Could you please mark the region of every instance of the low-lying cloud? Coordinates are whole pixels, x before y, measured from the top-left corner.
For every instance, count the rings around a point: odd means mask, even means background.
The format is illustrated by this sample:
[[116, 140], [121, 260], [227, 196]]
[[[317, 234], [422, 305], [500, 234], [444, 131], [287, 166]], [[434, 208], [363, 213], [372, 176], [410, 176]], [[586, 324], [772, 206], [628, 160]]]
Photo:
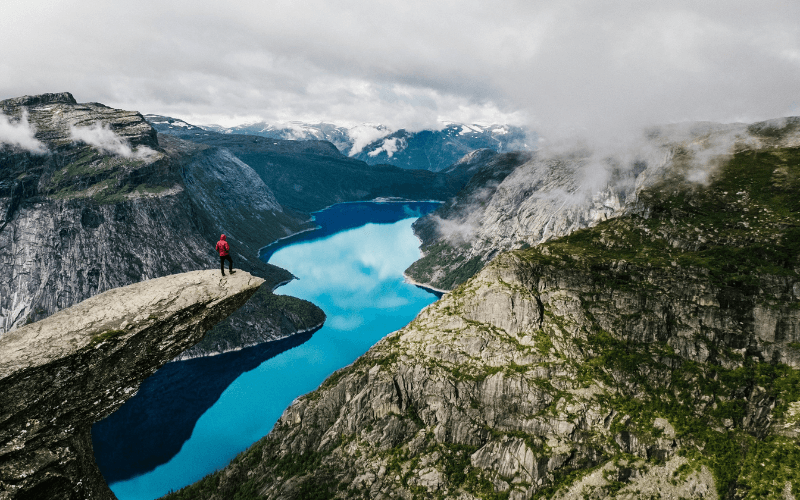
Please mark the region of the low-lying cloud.
[[[296, 120], [354, 125], [369, 122], [412, 131], [436, 126], [440, 119], [464, 123], [511, 123], [526, 126], [550, 138], [558, 130], [584, 130], [595, 133], [629, 127], [696, 120], [752, 121], [800, 113], [797, 85], [800, 77], [800, 3], [795, 0], [613, 1], [514, 0], [497, 5], [477, 0], [455, 2], [350, 0], [343, 2], [216, 2], [209, 0], [169, 3], [147, 0], [138, 3], [91, 1], [57, 3], [48, 0], [8, 1], [0, 18], [0, 45], [7, 49], [0, 64], [0, 97], [63, 90], [116, 107], [180, 117], [194, 123], [238, 124], [248, 120], [272, 123]], [[77, 58], [52, 58], [52, 47], [58, 45]], [[78, 22], [89, 22], [94, 28], [76, 37], [73, 27]]]
[[367, 124], [362, 124], [349, 129], [348, 133], [350, 138], [353, 142], [351, 149], [346, 153], [350, 156], [353, 156], [361, 152], [363, 148], [377, 140], [382, 138], [389, 134], [391, 131], [383, 127], [379, 127]]
[[[619, 141], [602, 141], [596, 137], [566, 138], [544, 141], [532, 160], [518, 167], [498, 185], [490, 185], [459, 200], [446, 218], [434, 214], [429, 217], [439, 236], [455, 246], [466, 244], [479, 246], [488, 241], [502, 240], [509, 247], [522, 241], [532, 245], [621, 214], [631, 208], [641, 189], [661, 181], [706, 185], [713, 180], [715, 174], [736, 152], [780, 146], [800, 146], [800, 121], [774, 120], [762, 125], [698, 123], [688, 123], [646, 128]], [[759, 128], [764, 128], [766, 133], [759, 133]]]
[[28, 120], [28, 112], [24, 110], [21, 117], [18, 121], [13, 121], [0, 111], [0, 145], [7, 144], [35, 154], [43, 154], [48, 151], [47, 147], [35, 137], [35, 131]]
[[82, 142], [94, 147], [103, 153], [121, 156], [125, 158], [133, 158], [144, 159], [154, 154], [153, 150], [144, 146], [140, 146], [134, 151], [129, 144], [112, 130], [109, 125], [98, 122], [88, 127], [82, 127], [70, 126], [70, 138], [75, 142]]

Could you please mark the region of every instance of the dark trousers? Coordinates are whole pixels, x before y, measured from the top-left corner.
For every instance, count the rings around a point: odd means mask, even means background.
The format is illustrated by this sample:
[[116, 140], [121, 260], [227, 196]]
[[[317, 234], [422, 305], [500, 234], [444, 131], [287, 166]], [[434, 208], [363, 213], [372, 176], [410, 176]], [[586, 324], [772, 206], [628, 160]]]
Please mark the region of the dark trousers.
[[221, 271], [224, 276], [224, 264], [226, 260], [228, 261], [229, 265], [229, 271], [232, 272], [232, 259], [229, 255], [224, 256], [220, 256], [220, 261]]

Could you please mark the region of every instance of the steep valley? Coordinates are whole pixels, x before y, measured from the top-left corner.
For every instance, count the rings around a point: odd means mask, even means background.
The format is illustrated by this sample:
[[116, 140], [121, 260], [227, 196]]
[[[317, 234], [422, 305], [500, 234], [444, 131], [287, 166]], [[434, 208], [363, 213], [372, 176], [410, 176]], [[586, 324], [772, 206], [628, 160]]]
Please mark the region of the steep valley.
[[313, 212], [339, 202], [371, 200], [377, 198], [401, 198], [419, 200], [444, 200], [456, 194], [467, 183], [465, 179], [425, 170], [408, 170], [392, 165], [369, 165], [363, 161], [345, 156], [330, 142], [317, 140], [297, 141], [268, 138], [253, 135], [223, 134], [204, 130], [197, 127], [171, 127], [162, 123], [167, 118], [159, 117], [152, 122], [162, 135], [170, 135], [198, 143], [226, 149], [255, 170], [274, 193], [280, 204], [292, 210]]
[[670, 162], [632, 195], [623, 213], [531, 247], [501, 254], [474, 276], [422, 312], [411, 324], [379, 342], [355, 363], [335, 373], [315, 391], [299, 399], [286, 410], [272, 432], [222, 470], [167, 498], [514, 498], [793, 498], [800, 490], [800, 426], [800, 310], [800, 150], [797, 143], [797, 119], [778, 125], [758, 124], [748, 129], [759, 139], [715, 157], [702, 182], [696, 180], [697, 157], [677, 148]]

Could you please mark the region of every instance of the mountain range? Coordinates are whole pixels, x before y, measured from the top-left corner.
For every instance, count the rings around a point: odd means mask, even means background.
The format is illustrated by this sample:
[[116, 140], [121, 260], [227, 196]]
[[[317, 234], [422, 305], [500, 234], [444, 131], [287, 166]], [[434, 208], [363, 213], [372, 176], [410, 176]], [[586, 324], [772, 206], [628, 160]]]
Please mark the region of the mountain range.
[[273, 125], [262, 122], [232, 127], [224, 127], [213, 125], [199, 127], [178, 119], [156, 115], [146, 115], [146, 119], [160, 132], [180, 133], [184, 135], [188, 132], [205, 130], [225, 134], [252, 135], [276, 139], [307, 141], [328, 141], [345, 155], [365, 162], [370, 165], [387, 164], [403, 168], [442, 171], [472, 151], [480, 149], [491, 149], [499, 153], [518, 150], [525, 151], [532, 150], [536, 144], [536, 136], [517, 126], [444, 123], [436, 130], [409, 131], [404, 129], [392, 130], [382, 125], [364, 124], [352, 127], [344, 127], [326, 123], [309, 124], [300, 122], [291, 122], [279, 125]]

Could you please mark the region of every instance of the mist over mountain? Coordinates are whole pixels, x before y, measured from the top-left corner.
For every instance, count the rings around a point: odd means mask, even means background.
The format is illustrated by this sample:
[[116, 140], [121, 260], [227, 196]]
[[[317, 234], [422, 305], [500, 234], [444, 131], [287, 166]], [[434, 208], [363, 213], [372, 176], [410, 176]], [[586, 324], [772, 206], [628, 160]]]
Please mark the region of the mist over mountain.
[[327, 123], [310, 124], [296, 121], [276, 125], [263, 122], [242, 125], [231, 127], [224, 127], [216, 125], [209, 125], [202, 127], [208, 130], [228, 134], [256, 135], [271, 138], [289, 140], [322, 140], [330, 142], [345, 155], [352, 156], [360, 151], [365, 145], [392, 132], [386, 126], [378, 125], [364, 124], [352, 127], [345, 127]]
[[[510, 158], [476, 153], [465, 158], [461, 165], [476, 172], [464, 189], [436, 211], [415, 222], [414, 229], [421, 239], [424, 257], [413, 264], [406, 273], [416, 281], [441, 289], [450, 289], [469, 278], [500, 252], [534, 246], [627, 213], [635, 209], [640, 191], [663, 179], [668, 172], [679, 172], [686, 181], [704, 184], [719, 167], [720, 163], [738, 151], [797, 146], [800, 141], [798, 130], [799, 119], [794, 117], [749, 124], [684, 123], [650, 128], [622, 143], [605, 144], [568, 141], [545, 146], [541, 150], [511, 162]], [[457, 171], [460, 164], [455, 164], [449, 171]]]
[[405, 169], [386, 164], [369, 165], [365, 162], [342, 154], [331, 142], [319, 140], [284, 140], [252, 135], [218, 133], [190, 125], [185, 122], [171, 118], [148, 115], [148, 119], [160, 134], [175, 136], [193, 142], [226, 149], [255, 170], [275, 195], [280, 204], [290, 209], [302, 212], [312, 212], [340, 202], [370, 200], [377, 198], [390, 197], [419, 200], [445, 200], [460, 190], [467, 181], [462, 177], [420, 169]]
[[368, 163], [386, 163], [409, 169], [425, 169], [437, 172], [444, 170], [472, 151], [483, 149], [490, 149], [500, 153], [512, 151], [531, 151], [536, 145], [536, 136], [519, 127], [504, 125], [483, 126], [479, 125], [448, 124], [441, 130], [424, 130], [417, 132], [399, 130], [366, 146], [359, 152], [353, 156]]
[[275, 139], [308, 141], [313, 140], [330, 142], [345, 155], [361, 160], [370, 165], [387, 164], [407, 169], [421, 169], [439, 172], [457, 162], [462, 156], [479, 149], [490, 149], [500, 153], [511, 151], [530, 151], [536, 147], [537, 136], [520, 127], [507, 125], [488, 125], [447, 123], [437, 130], [424, 130], [412, 132], [404, 129], [394, 131], [382, 125], [364, 124], [352, 127], [344, 127], [326, 123], [310, 124], [299, 122], [290, 122], [278, 125], [274, 125], [263, 122], [229, 127], [211, 125], [199, 127], [178, 119], [156, 115], [146, 115], [146, 119], [159, 131], [186, 137], [196, 134], [201, 134], [203, 130], [225, 134], [253, 135]]

